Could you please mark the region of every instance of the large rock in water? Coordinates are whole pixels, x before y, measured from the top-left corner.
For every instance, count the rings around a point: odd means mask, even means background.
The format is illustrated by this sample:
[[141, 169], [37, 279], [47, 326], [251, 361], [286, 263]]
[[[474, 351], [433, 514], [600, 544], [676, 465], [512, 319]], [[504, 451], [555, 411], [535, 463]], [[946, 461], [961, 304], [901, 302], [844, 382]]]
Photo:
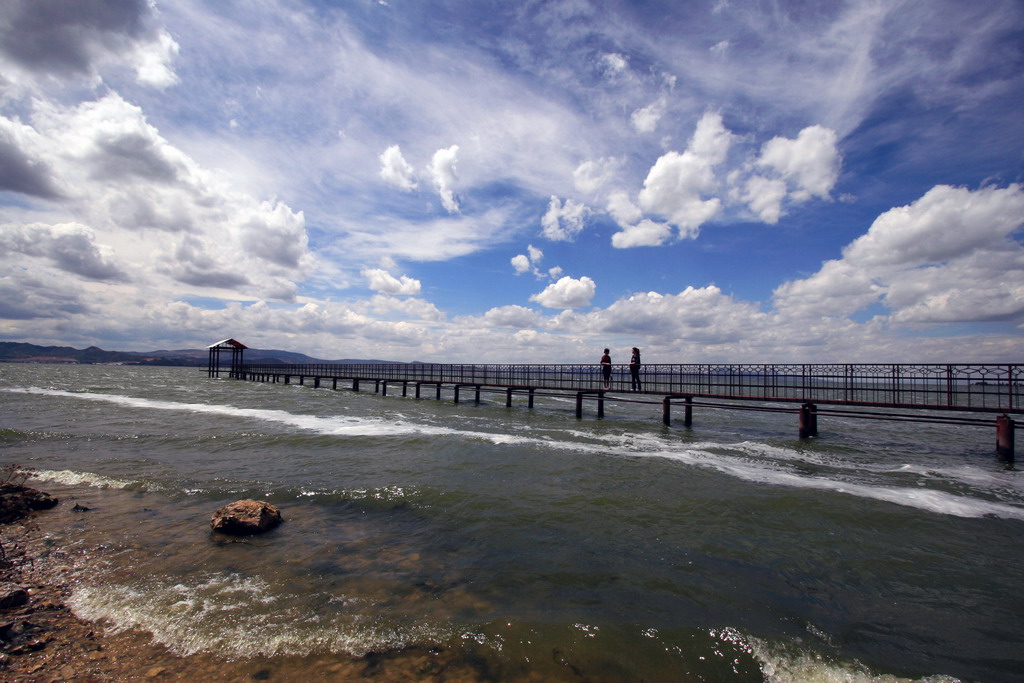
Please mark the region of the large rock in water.
[[0, 524], [14, 521], [26, 517], [31, 511], [49, 509], [58, 504], [58, 499], [52, 497], [45, 493], [32, 488], [14, 484], [7, 483], [0, 485]]
[[240, 500], [218, 509], [212, 516], [211, 525], [214, 531], [237, 535], [251, 535], [265, 532], [279, 525], [283, 520], [279, 510], [274, 506], [263, 501], [247, 500]]

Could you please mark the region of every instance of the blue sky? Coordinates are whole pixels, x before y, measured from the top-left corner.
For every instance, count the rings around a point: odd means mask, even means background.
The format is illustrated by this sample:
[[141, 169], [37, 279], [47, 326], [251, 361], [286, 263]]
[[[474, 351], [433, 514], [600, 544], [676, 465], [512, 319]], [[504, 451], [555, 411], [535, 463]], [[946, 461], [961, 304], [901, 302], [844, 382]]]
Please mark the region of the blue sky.
[[199, 347], [229, 336], [259, 348], [281, 348], [323, 357], [465, 362], [595, 362], [606, 345], [618, 363], [639, 345], [647, 362], [1022, 362], [1024, 353], [1024, 6], [1015, 0], [904, 2], [696, 2], [284, 1], [12, 0], [0, 6], [0, 339], [132, 350]]

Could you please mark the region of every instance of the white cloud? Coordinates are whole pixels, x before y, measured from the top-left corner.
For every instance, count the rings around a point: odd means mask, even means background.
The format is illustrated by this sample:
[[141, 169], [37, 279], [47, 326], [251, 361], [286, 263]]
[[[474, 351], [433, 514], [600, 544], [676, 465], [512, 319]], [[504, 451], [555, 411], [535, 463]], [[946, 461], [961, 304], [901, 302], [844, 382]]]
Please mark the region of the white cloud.
[[782, 214], [782, 205], [787, 193], [786, 183], [780, 179], [773, 179], [755, 175], [747, 179], [742, 195], [742, 199], [760, 220], [769, 224], [777, 224]]
[[625, 192], [618, 191], [611, 194], [608, 200], [607, 209], [610, 214], [617, 223], [624, 228], [641, 220], [643, 216], [642, 210], [633, 203]]
[[548, 209], [541, 220], [543, 236], [552, 241], [573, 241], [582, 230], [589, 211], [585, 205], [578, 203], [571, 199], [566, 199], [564, 204], [555, 196], [551, 196]]
[[630, 120], [632, 125], [638, 132], [645, 133], [649, 133], [654, 131], [659, 121], [664, 115], [667, 103], [666, 98], [663, 96], [650, 104], [634, 111], [631, 115]]
[[392, 295], [415, 295], [421, 292], [421, 282], [417, 280], [404, 275], [397, 279], [386, 271], [381, 269], [363, 269], [362, 274], [367, 280], [369, 288], [380, 293]]
[[[416, 321], [421, 321], [429, 323], [444, 321], [445, 315], [434, 304], [416, 297], [398, 298], [391, 296], [377, 294], [368, 301], [367, 309], [376, 314], [391, 317], [397, 316]], [[358, 309], [358, 305], [354, 305], [353, 309]]]
[[[38, 224], [35, 231], [61, 237], [50, 245], [75, 244], [83, 250], [77, 267], [68, 254], [51, 262], [66, 271], [93, 278], [129, 278], [137, 282], [165, 277], [180, 285], [230, 291], [235, 295], [291, 300], [296, 294], [295, 280], [303, 278], [313, 261], [308, 249], [304, 215], [277, 201], [259, 201], [229, 186], [221, 176], [206, 170], [164, 138], [145, 118], [140, 109], [114, 94], [66, 108], [36, 99], [31, 117], [31, 130], [20, 124], [15, 135], [6, 135], [6, 155], [40, 171], [32, 183], [22, 188], [41, 195], [47, 188], [58, 188], [64, 209], [80, 227], [71, 235], [55, 221], [49, 228]], [[1, 120], [0, 131], [12, 131], [11, 121]], [[173, 282], [165, 282], [166, 291], [176, 291]]]
[[985, 187], [975, 191], [947, 186], [936, 186], [911, 205], [893, 208], [878, 217], [867, 232], [843, 249], [843, 259], [827, 261], [816, 275], [782, 284], [774, 292], [776, 310], [809, 317], [827, 312], [848, 315], [878, 301], [889, 309], [892, 322], [919, 323], [989, 321], [1024, 314], [1024, 246], [1008, 237], [1024, 223], [1024, 189], [1018, 184], [1004, 188]]
[[756, 164], [761, 167], [775, 170], [796, 188], [791, 196], [794, 201], [804, 201], [813, 197], [830, 200], [830, 193], [837, 180], [841, 161], [838, 150], [836, 132], [815, 124], [800, 131], [796, 139], [775, 137], [765, 143]]
[[497, 207], [476, 215], [445, 216], [422, 222], [411, 222], [403, 217], [375, 217], [374, 222], [368, 219], [357, 225], [350, 226], [337, 244], [322, 251], [335, 259], [348, 262], [355, 253], [367, 259], [378, 259], [385, 256], [420, 261], [440, 261], [470, 254], [507, 239], [510, 232], [507, 207]]
[[530, 272], [539, 279], [546, 277], [555, 278], [563, 271], [560, 267], [552, 267], [546, 274], [541, 271], [539, 266], [544, 256], [543, 251], [531, 245], [527, 246], [527, 254], [520, 254], [510, 259], [517, 276], [525, 273]]
[[672, 229], [670, 225], [653, 221], [649, 219], [644, 219], [635, 224], [623, 226], [623, 229], [612, 236], [612, 245], [616, 248], [628, 248], [646, 246], [659, 246], [663, 244], [671, 237]]
[[516, 275], [520, 275], [530, 271], [531, 269], [531, 265], [530, 258], [526, 255], [520, 254], [513, 257], [510, 261], [515, 271]]
[[596, 284], [591, 278], [584, 276], [578, 279], [565, 276], [547, 287], [541, 292], [530, 297], [530, 299], [548, 308], [565, 309], [573, 309], [588, 306], [596, 291]]
[[659, 158], [648, 174], [638, 198], [640, 206], [647, 211], [667, 217], [668, 221], [679, 229], [681, 237], [696, 237], [701, 226], [720, 212], [723, 203], [719, 197], [709, 197], [718, 187], [714, 167], [725, 160], [733, 137], [725, 128], [720, 114], [708, 111], [699, 122], [687, 150], [682, 153], [669, 152]]
[[429, 171], [444, 207], [450, 213], [459, 213], [459, 206], [454, 193], [454, 186], [457, 179], [456, 169], [459, 146], [453, 145], [447, 148], [437, 150], [433, 155]]
[[413, 168], [404, 158], [400, 149], [399, 145], [391, 145], [379, 157], [381, 164], [380, 177], [390, 184], [395, 186], [405, 191], [410, 191], [417, 188]]
[[946, 262], [978, 251], [1009, 246], [1003, 239], [1019, 228], [1024, 220], [1024, 189], [1016, 183], [1005, 188], [985, 187], [976, 191], [943, 185], [934, 187], [912, 205], [890, 209], [875, 220], [867, 233], [843, 249], [844, 258], [853, 263], [865, 265], [902, 265], [913, 266]]
[[593, 195], [605, 185], [612, 177], [620, 164], [616, 159], [602, 158], [595, 160], [588, 160], [580, 164], [573, 173], [574, 186], [577, 191], [587, 195]]
[[601, 64], [606, 76], [613, 77], [625, 71], [629, 65], [628, 60], [624, 55], [617, 53], [606, 53], [601, 56]]
[[520, 329], [532, 328], [538, 325], [540, 318], [539, 314], [533, 310], [519, 305], [510, 305], [490, 309], [483, 316], [485, 321], [490, 325], [497, 327]]
[[179, 53], [180, 47], [176, 41], [164, 31], [160, 31], [157, 35], [155, 40], [141, 44], [136, 51], [136, 73], [139, 82], [157, 88], [162, 89], [179, 84], [180, 79], [174, 71], [171, 65]]

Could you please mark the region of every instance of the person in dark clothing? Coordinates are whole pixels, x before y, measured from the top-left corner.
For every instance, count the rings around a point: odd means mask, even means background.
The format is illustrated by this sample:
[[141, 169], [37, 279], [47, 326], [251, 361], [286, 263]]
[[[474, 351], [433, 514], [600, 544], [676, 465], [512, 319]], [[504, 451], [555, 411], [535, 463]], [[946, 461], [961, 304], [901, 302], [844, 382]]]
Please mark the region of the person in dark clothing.
[[608, 348], [604, 348], [604, 353], [600, 361], [604, 383], [604, 387], [606, 390], [610, 388], [610, 384], [612, 367], [611, 363], [610, 352]]
[[631, 378], [631, 389], [634, 391], [638, 391], [642, 390], [641, 379], [640, 381], [639, 373], [641, 365], [640, 350], [636, 347], [632, 347], [632, 353], [629, 366]]

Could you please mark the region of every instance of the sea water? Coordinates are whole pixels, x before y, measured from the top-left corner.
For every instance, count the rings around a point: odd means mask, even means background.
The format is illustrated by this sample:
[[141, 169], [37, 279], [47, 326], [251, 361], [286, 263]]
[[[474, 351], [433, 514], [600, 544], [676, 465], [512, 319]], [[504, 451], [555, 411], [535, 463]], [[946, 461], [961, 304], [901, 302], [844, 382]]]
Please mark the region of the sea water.
[[[455, 404], [447, 393], [436, 399], [210, 378], [198, 369], [0, 364], [0, 463], [34, 468], [32, 484], [64, 499], [59, 509], [38, 514], [53, 544], [63, 547], [74, 612], [108, 630], [141, 632], [179, 655], [205, 654], [234, 665], [260, 660], [262, 677], [319, 679], [324, 661], [386, 661], [395, 680], [785, 681], [1018, 680], [1024, 670], [1024, 479], [994, 458], [994, 429], [822, 417], [817, 439], [798, 440], [796, 415], [696, 408], [692, 427], [662, 425], [657, 405], [607, 402], [604, 417], [576, 418], [574, 400], [548, 397], [506, 407], [503, 395]], [[286, 523], [264, 536], [235, 540], [211, 534], [208, 518], [218, 507], [245, 497], [278, 505]]]

